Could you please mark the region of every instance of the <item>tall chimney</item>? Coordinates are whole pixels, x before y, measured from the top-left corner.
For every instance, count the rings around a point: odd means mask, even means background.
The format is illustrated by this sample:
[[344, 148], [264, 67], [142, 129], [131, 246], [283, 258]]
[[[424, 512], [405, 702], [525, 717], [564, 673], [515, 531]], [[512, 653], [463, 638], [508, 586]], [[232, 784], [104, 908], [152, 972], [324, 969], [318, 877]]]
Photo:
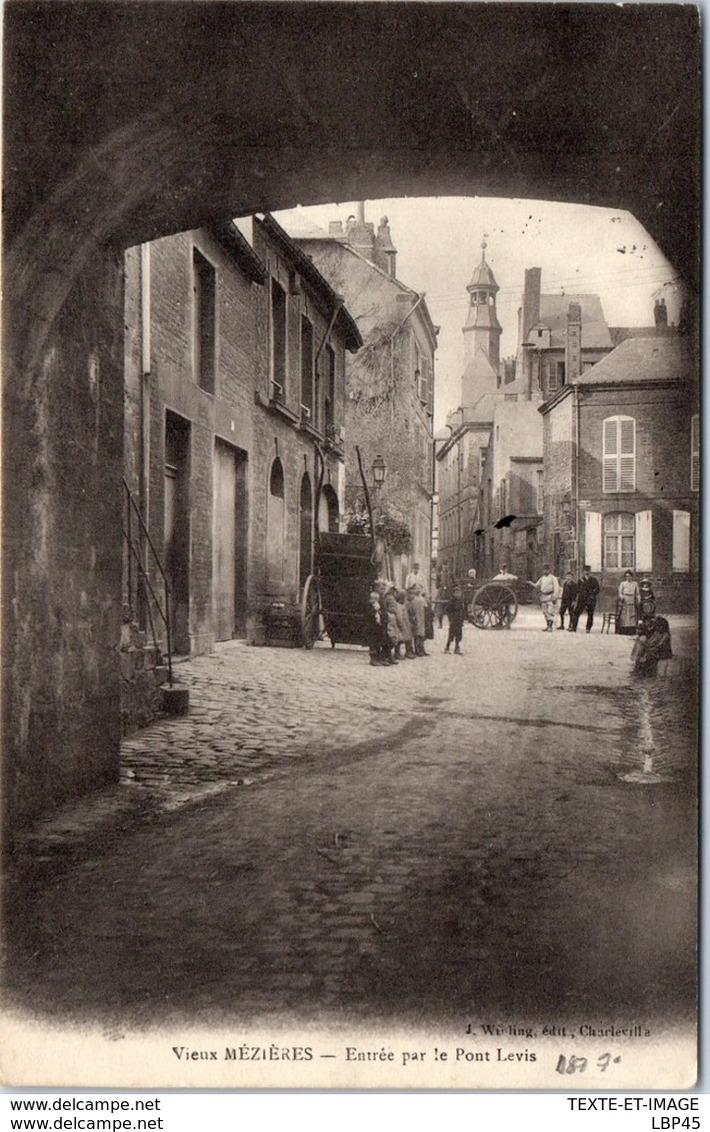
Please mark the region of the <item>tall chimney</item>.
[[540, 318], [541, 269], [535, 266], [525, 271], [523, 303], [522, 334], [522, 343], [527, 342], [530, 329], [538, 323]]
[[379, 222], [374, 244], [374, 263], [394, 279], [396, 275], [396, 250], [392, 242], [389, 226], [388, 217], [384, 215]]
[[654, 322], [657, 329], [664, 328], [668, 326], [668, 315], [665, 300], [664, 298], [659, 298], [654, 305]]
[[374, 229], [374, 224], [365, 222], [364, 215], [365, 202], [357, 202], [357, 215], [349, 217], [346, 223], [346, 237], [351, 246], [367, 259], [374, 261], [374, 246], [375, 242]]
[[581, 356], [581, 342], [582, 320], [580, 303], [569, 303], [567, 318], [567, 329], [565, 353], [565, 382], [569, 384], [580, 377], [582, 365]]

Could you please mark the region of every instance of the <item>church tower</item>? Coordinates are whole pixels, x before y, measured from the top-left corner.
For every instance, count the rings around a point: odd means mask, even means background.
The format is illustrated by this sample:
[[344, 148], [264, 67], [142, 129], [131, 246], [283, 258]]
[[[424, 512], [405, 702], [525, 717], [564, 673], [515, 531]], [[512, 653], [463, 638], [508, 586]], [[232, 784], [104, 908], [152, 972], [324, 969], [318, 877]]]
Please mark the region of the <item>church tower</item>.
[[500, 363], [500, 338], [502, 329], [497, 317], [496, 298], [499, 287], [485, 256], [486, 242], [484, 238], [481, 246], [482, 250], [481, 259], [467, 287], [470, 296], [467, 320], [463, 329], [464, 339], [464, 371], [462, 385], [462, 406], [473, 406], [483, 394], [496, 392]]

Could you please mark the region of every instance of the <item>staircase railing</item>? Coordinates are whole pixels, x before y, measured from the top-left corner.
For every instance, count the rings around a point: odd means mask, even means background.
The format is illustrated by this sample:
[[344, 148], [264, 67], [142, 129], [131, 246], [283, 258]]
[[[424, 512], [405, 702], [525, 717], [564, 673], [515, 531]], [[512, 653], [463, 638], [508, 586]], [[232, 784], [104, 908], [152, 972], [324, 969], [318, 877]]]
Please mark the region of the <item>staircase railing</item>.
[[[129, 555], [127, 565], [127, 594], [130, 611], [134, 613], [134, 597], [141, 602], [146, 614], [157, 656], [162, 656], [163, 651], [158, 641], [154, 613], [164, 625], [166, 643], [165, 658], [167, 665], [169, 686], [173, 685], [172, 660], [172, 638], [170, 584], [159, 554], [151, 538], [138, 505], [131, 492], [128, 484], [123, 477], [126, 504], [123, 534]], [[147, 546], [151, 553], [153, 562], [162, 580], [163, 600], [162, 605], [143, 560], [143, 546]], [[134, 537], [134, 528], [142, 540]]]

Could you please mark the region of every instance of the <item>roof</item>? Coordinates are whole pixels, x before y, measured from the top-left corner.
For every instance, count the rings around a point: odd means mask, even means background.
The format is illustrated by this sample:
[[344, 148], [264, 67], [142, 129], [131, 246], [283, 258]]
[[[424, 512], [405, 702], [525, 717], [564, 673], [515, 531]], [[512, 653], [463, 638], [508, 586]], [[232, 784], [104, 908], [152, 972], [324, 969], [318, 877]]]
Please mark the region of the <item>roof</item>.
[[266, 267], [239, 229], [232, 220], [212, 222], [206, 228], [213, 236], [235, 259], [248, 279], [256, 284], [262, 284], [266, 281], [268, 274]]
[[337, 310], [336, 325], [344, 336], [346, 348], [352, 352], [356, 351], [363, 345], [363, 340], [355, 321], [344, 305], [343, 297], [335, 292], [323, 275], [319, 272], [312, 261], [270, 214], [265, 214], [262, 220], [257, 220], [275, 242], [291, 259], [298, 271], [320, 297], [330, 312]]
[[582, 386], [605, 384], [622, 384], [655, 381], [685, 381], [693, 370], [693, 364], [690, 342], [686, 337], [677, 336], [667, 337], [628, 338], [571, 384]]
[[478, 287], [487, 287], [496, 291], [499, 289], [492, 271], [485, 258], [485, 245], [479, 265], [474, 270], [472, 277], [467, 289], [472, 289]]
[[472, 355], [465, 367], [463, 378], [465, 384], [469, 378], [481, 378], [491, 380], [497, 384], [498, 376], [498, 372], [492, 364], [486, 352], [481, 344], [478, 341]]
[[643, 338], [668, 336], [677, 333], [676, 328], [672, 326], [657, 326], [636, 327], [610, 327], [609, 329], [613, 345], [617, 346], [630, 337]]
[[300, 206], [295, 208], [279, 212], [279, 223], [292, 239], [326, 239], [331, 240], [335, 238], [312, 220]]
[[[435, 350], [440, 327], [433, 322], [426, 302], [425, 293], [416, 291], [396, 277], [391, 275], [353, 246], [346, 240], [332, 236], [320, 228], [316, 231], [297, 235], [295, 228], [291, 231], [291, 221], [289, 216], [289, 235], [309, 262], [314, 263], [310, 252], [320, 244], [326, 244], [340, 255], [353, 257], [364, 265], [381, 280], [396, 290], [403, 303], [401, 316], [392, 322], [390, 331], [394, 331], [407, 320], [408, 315], [415, 306], [421, 315], [421, 320]], [[387, 332], [387, 322], [383, 320], [378, 324], [380, 332]], [[404, 301], [408, 297], [413, 305], [408, 309], [404, 309]]]
[[573, 294], [556, 295], [542, 294], [540, 298], [539, 320], [536, 325], [549, 327], [551, 334], [551, 348], [564, 348], [566, 343], [567, 314], [570, 303], [577, 303], [581, 307], [582, 323], [582, 348], [609, 348], [613, 345], [599, 296], [592, 294], [579, 295]]

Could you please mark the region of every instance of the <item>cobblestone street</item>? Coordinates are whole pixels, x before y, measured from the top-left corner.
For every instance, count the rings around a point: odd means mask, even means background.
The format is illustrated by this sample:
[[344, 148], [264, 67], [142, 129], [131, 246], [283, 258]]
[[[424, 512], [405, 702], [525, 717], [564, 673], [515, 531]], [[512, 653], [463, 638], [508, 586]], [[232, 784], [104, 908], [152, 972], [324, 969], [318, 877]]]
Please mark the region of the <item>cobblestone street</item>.
[[[465, 631], [462, 656], [445, 655], [440, 630], [427, 658], [385, 669], [369, 666], [365, 650], [317, 646], [313, 651], [248, 648], [237, 641], [176, 668], [191, 691], [188, 717], [160, 721], [124, 743], [122, 787], [95, 801], [93, 816], [113, 805], [113, 831], [71, 853], [60, 849], [81, 842], [83, 811], [35, 828], [11, 892], [24, 914], [13, 917], [8, 966], [10, 993], [20, 1009], [131, 1027], [190, 1021], [202, 1026], [233, 1021], [452, 1024], [485, 1013], [527, 1019], [581, 1018], [651, 1025], [692, 1020], [695, 975], [696, 759], [691, 679], [653, 682], [652, 747], [643, 741], [642, 694], [630, 679], [630, 640], [601, 634], [542, 634], [540, 612], [524, 608], [510, 633]], [[651, 786], [624, 782], [621, 774], [640, 769], [651, 753], [661, 781]], [[144, 821], [121, 822], [140, 798]], [[679, 630], [677, 651], [693, 649], [689, 633]]]

